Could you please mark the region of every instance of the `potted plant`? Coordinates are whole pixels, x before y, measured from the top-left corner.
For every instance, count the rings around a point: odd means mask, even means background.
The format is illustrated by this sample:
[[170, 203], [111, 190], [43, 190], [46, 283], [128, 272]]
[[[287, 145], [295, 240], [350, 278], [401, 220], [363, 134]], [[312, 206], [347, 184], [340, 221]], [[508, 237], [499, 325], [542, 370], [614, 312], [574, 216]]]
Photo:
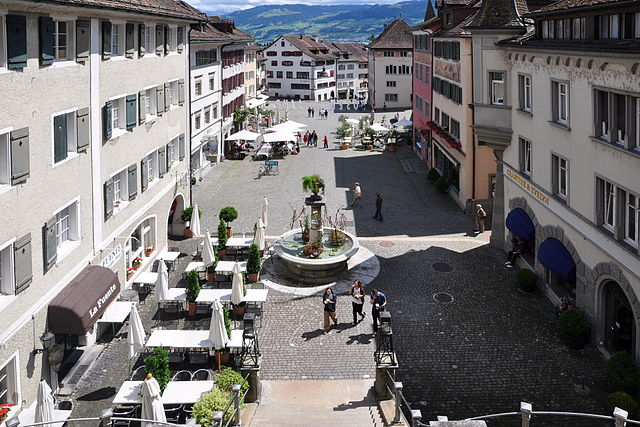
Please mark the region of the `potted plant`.
[[516, 281], [522, 291], [525, 292], [530, 293], [534, 291], [537, 280], [537, 277], [535, 273], [529, 269], [523, 268], [518, 270], [516, 274]]
[[213, 264], [207, 267], [207, 281], [212, 283], [215, 279], [215, 269], [219, 261], [218, 252], [217, 246], [213, 245], [214, 260]]
[[132, 262], [132, 266], [134, 270], [138, 270], [141, 266], [142, 262], [142, 258], [138, 257], [136, 257]]
[[575, 349], [582, 349], [588, 342], [591, 330], [591, 326], [581, 310], [578, 308], [572, 308], [560, 313], [558, 317], [562, 341], [569, 347]]
[[[184, 237], [189, 238], [193, 237], [193, 234], [189, 228], [189, 224], [192, 218], [192, 217], [194, 206], [187, 206], [183, 211], [181, 215], [181, 218], [185, 223]], [[201, 217], [202, 213], [202, 209], [198, 209], [199, 216]]]
[[621, 351], [613, 354], [605, 364], [605, 373], [616, 387], [630, 393], [635, 393], [640, 382], [640, 372], [631, 354], [625, 351]]
[[259, 279], [259, 274], [261, 270], [261, 261], [260, 252], [257, 245], [255, 243], [250, 245], [248, 252], [247, 267], [247, 272], [248, 278], [251, 283], [256, 283]]
[[314, 201], [318, 201], [323, 198], [318, 194], [320, 193], [324, 194], [325, 188], [325, 184], [323, 179], [319, 175], [315, 174], [314, 175], [306, 176], [302, 177], [302, 183], [303, 191], [312, 193], [311, 199]]
[[198, 273], [196, 270], [192, 270], [187, 273], [187, 278], [188, 282], [186, 288], [186, 299], [188, 303], [188, 316], [194, 316], [196, 311], [196, 300], [198, 296], [201, 289]]
[[236, 209], [231, 206], [226, 206], [220, 210], [219, 215], [219, 219], [224, 221], [227, 225], [227, 237], [232, 237], [233, 234], [232, 227], [230, 224], [232, 222], [238, 217], [238, 213]]
[[226, 246], [228, 238], [227, 233], [227, 225], [225, 221], [221, 219], [218, 226], [218, 256], [221, 258], [225, 256], [226, 250]]
[[[217, 412], [221, 412], [225, 410], [229, 401], [233, 394], [216, 387], [211, 391], [203, 394], [193, 406], [192, 409], [192, 416], [196, 419], [196, 423], [204, 427], [208, 427], [214, 425], [213, 415]], [[224, 411], [222, 421], [224, 425], [227, 425], [231, 419], [232, 411]], [[241, 407], [244, 407], [244, 400], [241, 400]]]
[[14, 405], [9, 403], [4, 403], [6, 404], [0, 404], [0, 424], [1, 424], [5, 421], [8, 416], [9, 413]]
[[628, 412], [630, 418], [635, 418], [638, 408], [638, 403], [632, 396], [627, 393], [622, 391], [617, 391], [619, 392], [612, 393], [607, 396], [606, 403], [609, 413], [613, 413], [615, 408], [620, 408]]
[[218, 371], [214, 374], [214, 381], [218, 389], [225, 391], [231, 391], [234, 384], [242, 384], [242, 392], [246, 391], [249, 387], [249, 383], [244, 381], [244, 379], [240, 373], [228, 367], [225, 367]]
[[368, 150], [372, 150], [373, 146], [372, 142], [375, 134], [375, 132], [372, 128], [368, 127], [366, 127], [364, 131], [364, 135], [368, 138], [369, 138], [365, 146], [367, 151]]
[[145, 246], [145, 256], [148, 257], [151, 255], [154, 250], [154, 247], [152, 245], [149, 245]]
[[127, 281], [131, 279], [133, 276], [135, 272], [135, 269], [133, 267], [129, 267], [127, 270], [126, 279]]
[[315, 240], [317, 241], [307, 243], [303, 249], [303, 254], [309, 258], [318, 258], [323, 251], [323, 245], [321, 239]]
[[144, 359], [145, 372], [152, 375], [157, 381], [162, 391], [171, 379], [171, 372], [169, 368], [169, 362], [168, 351], [161, 347], [156, 347], [153, 352], [153, 355], [149, 356]]
[[449, 186], [448, 182], [443, 178], [445, 177], [440, 176], [435, 182], [435, 187], [437, 191], [443, 194], [447, 192]]

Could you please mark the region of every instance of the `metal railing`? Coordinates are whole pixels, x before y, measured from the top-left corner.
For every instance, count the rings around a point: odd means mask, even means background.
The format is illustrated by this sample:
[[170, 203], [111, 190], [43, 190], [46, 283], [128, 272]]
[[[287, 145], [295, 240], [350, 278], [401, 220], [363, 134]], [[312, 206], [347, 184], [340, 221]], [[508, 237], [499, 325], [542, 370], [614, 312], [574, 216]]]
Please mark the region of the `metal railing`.
[[[242, 388], [248, 383], [248, 379], [251, 374], [249, 373], [244, 378], [243, 383], [233, 385], [232, 390], [232, 395], [223, 411], [219, 411], [214, 414], [212, 427], [227, 427], [231, 425], [236, 426], [240, 425], [240, 417], [241, 405], [249, 390], [249, 387], [242, 393]], [[230, 415], [226, 423], [222, 423], [228, 411], [232, 408], [233, 404], [233, 411]], [[229, 423], [233, 422], [233, 424]]]

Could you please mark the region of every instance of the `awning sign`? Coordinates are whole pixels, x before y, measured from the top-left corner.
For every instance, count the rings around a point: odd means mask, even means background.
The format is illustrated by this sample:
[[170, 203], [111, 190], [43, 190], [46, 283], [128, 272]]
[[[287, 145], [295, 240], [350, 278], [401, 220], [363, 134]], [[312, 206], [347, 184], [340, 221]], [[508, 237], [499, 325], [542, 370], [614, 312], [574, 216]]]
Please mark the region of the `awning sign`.
[[116, 284], [112, 284], [102, 297], [99, 298], [93, 306], [89, 310], [89, 314], [92, 319], [95, 314], [99, 312], [102, 307], [105, 303], [110, 302], [110, 298], [113, 293], [117, 291], [118, 287]]

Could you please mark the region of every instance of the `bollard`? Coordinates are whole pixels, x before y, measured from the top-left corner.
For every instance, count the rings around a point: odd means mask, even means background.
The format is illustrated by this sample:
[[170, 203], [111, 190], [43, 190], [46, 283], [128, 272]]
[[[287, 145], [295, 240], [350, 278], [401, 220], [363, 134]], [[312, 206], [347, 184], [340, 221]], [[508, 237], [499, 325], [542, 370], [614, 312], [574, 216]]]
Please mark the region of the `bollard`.
[[418, 427], [420, 422], [422, 418], [421, 411], [416, 409], [416, 410], [411, 409], [411, 419], [412, 427]]
[[520, 409], [522, 420], [522, 427], [529, 427], [532, 413], [532, 405], [529, 403], [525, 402], [521, 402], [520, 405]]
[[615, 408], [613, 414], [613, 415], [615, 419], [615, 427], [625, 427], [628, 416], [628, 412], [620, 408], [616, 407]]
[[215, 412], [213, 416], [213, 427], [222, 427], [223, 413], [222, 411], [217, 411], [219, 412]]
[[233, 425], [239, 426], [240, 424], [240, 420], [241, 398], [241, 387], [239, 384], [235, 384], [232, 388], [234, 403], [235, 410], [234, 423]]
[[403, 388], [402, 382], [393, 382], [395, 394], [394, 399], [396, 408], [393, 423], [396, 424], [400, 422], [401, 406], [402, 403], [401, 392]]

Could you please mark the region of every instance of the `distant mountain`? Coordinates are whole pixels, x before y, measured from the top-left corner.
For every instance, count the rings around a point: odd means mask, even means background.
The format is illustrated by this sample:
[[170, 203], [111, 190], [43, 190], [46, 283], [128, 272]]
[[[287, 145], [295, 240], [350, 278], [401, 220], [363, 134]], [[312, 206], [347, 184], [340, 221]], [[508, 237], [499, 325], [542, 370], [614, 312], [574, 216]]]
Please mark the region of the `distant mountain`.
[[225, 18], [233, 19], [237, 27], [254, 36], [259, 43], [269, 43], [281, 35], [313, 35], [336, 41], [351, 41], [368, 42], [371, 34], [377, 35], [383, 31], [384, 25], [396, 19], [402, 19], [411, 25], [422, 22], [424, 18], [427, 2], [423, 1], [408, 1], [395, 4], [355, 5], [323, 5], [311, 6], [299, 4], [283, 5], [271, 5], [259, 6], [226, 14]]

